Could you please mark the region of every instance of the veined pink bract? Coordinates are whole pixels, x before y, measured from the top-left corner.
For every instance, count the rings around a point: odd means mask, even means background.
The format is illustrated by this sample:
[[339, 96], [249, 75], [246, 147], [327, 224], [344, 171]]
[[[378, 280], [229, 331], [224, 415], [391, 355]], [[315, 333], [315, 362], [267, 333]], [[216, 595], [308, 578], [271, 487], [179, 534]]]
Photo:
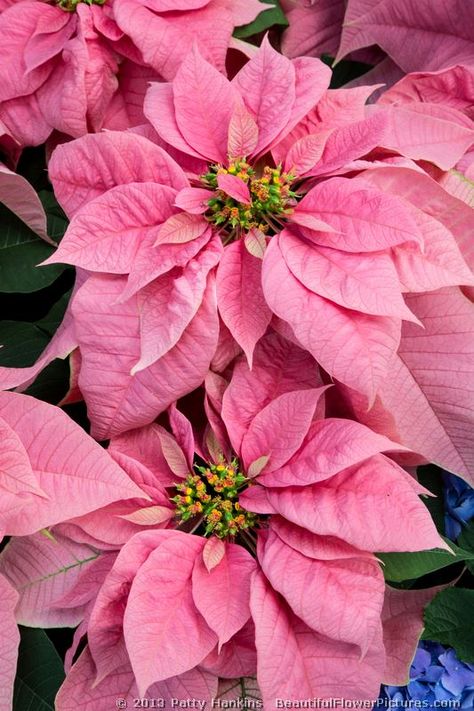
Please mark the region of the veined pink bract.
[[[0, 536], [15, 536], [12, 541], [28, 541], [31, 534], [50, 527], [68, 518], [89, 513], [95, 509], [99, 500], [105, 505], [118, 499], [131, 499], [144, 494], [106, 452], [63, 412], [57, 408], [25, 395], [3, 392], [0, 396], [0, 469], [2, 473], [0, 484]], [[2, 607], [2, 632], [0, 636], [1, 661], [0, 676], [6, 703], [10, 702], [13, 692], [13, 681], [15, 674], [19, 636], [16, 624], [19, 595], [14, 587], [18, 580], [10, 579], [11, 570], [2, 568], [6, 576], [0, 575]], [[22, 567], [24, 560], [20, 554], [13, 567], [15, 574]], [[27, 556], [30, 578], [38, 573]], [[37, 534], [38, 538], [46, 541], [44, 534]], [[0, 556], [5, 557], [8, 546]]]

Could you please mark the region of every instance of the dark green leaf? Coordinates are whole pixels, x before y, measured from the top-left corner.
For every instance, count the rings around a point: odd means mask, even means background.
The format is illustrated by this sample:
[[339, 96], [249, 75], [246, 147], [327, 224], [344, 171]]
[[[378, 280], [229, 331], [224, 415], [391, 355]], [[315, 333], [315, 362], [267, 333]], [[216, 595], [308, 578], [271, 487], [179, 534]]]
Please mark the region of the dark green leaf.
[[[86, 405], [84, 401], [81, 401], [70, 404], [64, 405], [62, 408], [72, 420], [73, 420], [89, 434], [90, 434], [90, 422], [87, 415], [87, 409]], [[104, 442], [100, 442], [101, 446], [105, 446]]]
[[75, 270], [71, 268], [65, 270], [53, 283], [38, 291], [27, 293], [18, 293], [12, 294], [0, 292], [0, 318], [3, 317], [9, 320], [28, 321], [32, 322], [42, 318], [46, 315], [58, 300], [73, 286], [75, 277]]
[[69, 360], [56, 359], [42, 370], [31, 385], [25, 390], [25, 394], [29, 395], [46, 402], [53, 404], [58, 404], [66, 394], [69, 388], [70, 373]]
[[14, 321], [1, 321], [1, 342], [3, 347], [0, 350], [0, 366], [11, 367], [27, 367], [33, 365], [48, 343], [50, 339], [49, 335], [43, 331], [34, 323]]
[[39, 192], [39, 197], [42, 203], [47, 216], [47, 228], [48, 234], [54, 241], [59, 242], [63, 236], [68, 225], [68, 220], [64, 212], [58, 203], [53, 193], [49, 191], [44, 190]]
[[424, 615], [425, 627], [423, 634], [424, 639], [435, 641], [453, 647], [461, 660], [470, 663], [474, 662], [474, 628], [472, 612], [474, 608], [474, 590], [459, 588], [449, 588], [438, 593], [432, 601], [425, 609]]
[[340, 87], [352, 80], [357, 78], [363, 75], [373, 68], [372, 65], [356, 61], [342, 60], [333, 67], [334, 58], [327, 55], [322, 55], [321, 59], [330, 67], [331, 67], [333, 72], [330, 85], [332, 89]]
[[[0, 326], [2, 347], [0, 351], [0, 366], [15, 367], [27, 367], [33, 365], [47, 345], [61, 322], [70, 297], [70, 291], [59, 298], [46, 316], [35, 322], [9, 321], [2, 321]], [[53, 404], [59, 403], [67, 392], [69, 387], [70, 371], [68, 360], [57, 359], [44, 368], [24, 393]]]
[[423, 498], [423, 501], [430, 512], [438, 531], [443, 535], [445, 534], [444, 509], [444, 495], [443, 497], [444, 486], [442, 476], [442, 470], [438, 467], [432, 464], [418, 467], [417, 472], [418, 482], [436, 496]]
[[54, 700], [57, 692], [64, 679], [64, 672], [62, 662], [53, 645], [43, 630], [20, 627], [21, 638], [17, 671], [15, 682], [13, 705], [13, 711], [54, 711]]
[[261, 692], [259, 688], [255, 677], [242, 677], [234, 679], [224, 680], [219, 689], [219, 693], [217, 698], [222, 700], [222, 702], [234, 700], [237, 698], [244, 700], [253, 700], [255, 706], [255, 701], [261, 702]]
[[[459, 544], [466, 550], [470, 551], [474, 553], [474, 519], [463, 530], [458, 539]], [[469, 571], [474, 575], [474, 561], [467, 561], [466, 564]]]
[[70, 291], [61, 297], [44, 318], [34, 323], [19, 321], [1, 321], [1, 336], [0, 365], [8, 367], [27, 367], [33, 365], [48, 343], [61, 322], [70, 297]]
[[0, 203], [0, 291], [10, 293], [20, 292], [25, 293], [36, 291], [52, 283], [65, 268], [63, 265], [54, 265], [43, 267], [36, 266], [52, 254], [54, 248], [39, 237], [31, 230], [13, 213]]
[[46, 316], [36, 322], [37, 326], [48, 333], [52, 336], [56, 331], [59, 325], [62, 321], [71, 295], [71, 290], [61, 296], [58, 300], [52, 307]]
[[407, 580], [412, 580], [432, 572], [466, 560], [474, 561], [474, 552], [470, 552], [462, 549], [446, 539], [447, 542], [453, 550], [455, 555], [440, 549], [411, 553], [389, 553], [377, 554], [377, 557], [384, 563], [383, 570], [385, 579], [394, 582], [401, 582]]
[[35, 147], [28, 147], [23, 150], [16, 168], [16, 172], [27, 179], [37, 192], [43, 189], [51, 190], [51, 188], [48, 177], [46, 159], [45, 144]]
[[271, 6], [270, 9], [262, 11], [253, 22], [239, 27], [235, 29], [234, 34], [235, 38], [244, 39], [260, 33], [264, 32], [275, 25], [283, 26], [284, 27], [288, 26], [288, 21], [280, 6], [279, 0], [262, 0]]

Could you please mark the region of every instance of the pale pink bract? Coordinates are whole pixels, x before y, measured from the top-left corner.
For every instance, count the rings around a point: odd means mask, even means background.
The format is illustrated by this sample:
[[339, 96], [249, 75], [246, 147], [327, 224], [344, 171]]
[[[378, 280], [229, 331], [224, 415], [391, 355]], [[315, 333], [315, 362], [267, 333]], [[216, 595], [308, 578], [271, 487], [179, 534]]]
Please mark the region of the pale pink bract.
[[[0, 636], [0, 676], [7, 705], [12, 697], [19, 638], [16, 621], [26, 622], [19, 609], [26, 610], [26, 621], [31, 624], [33, 611], [38, 622], [40, 611], [31, 589], [20, 597], [15, 586], [21, 587], [17, 577], [24, 563], [23, 556], [19, 555], [11, 568], [2, 566], [9, 547], [23, 542], [31, 555], [32, 548], [27, 543], [35, 532], [57, 524], [67, 518], [86, 514], [97, 508], [98, 501], [105, 505], [118, 499], [130, 499], [144, 494], [106, 452], [60, 409], [25, 395], [3, 392], [0, 396], [0, 428], [1, 434], [0, 457], [1, 481], [0, 536], [15, 536], [2, 552], [0, 566], [5, 574], [0, 575], [2, 607], [2, 632]], [[29, 559], [27, 554], [29, 582], [37, 576], [38, 570], [30, 561], [40, 561], [36, 555]], [[82, 618], [71, 619], [69, 614], [65, 624], [76, 624]], [[46, 543], [46, 537], [39, 533], [37, 537]], [[43, 606], [49, 597], [43, 592]], [[78, 545], [73, 552], [78, 554]]]

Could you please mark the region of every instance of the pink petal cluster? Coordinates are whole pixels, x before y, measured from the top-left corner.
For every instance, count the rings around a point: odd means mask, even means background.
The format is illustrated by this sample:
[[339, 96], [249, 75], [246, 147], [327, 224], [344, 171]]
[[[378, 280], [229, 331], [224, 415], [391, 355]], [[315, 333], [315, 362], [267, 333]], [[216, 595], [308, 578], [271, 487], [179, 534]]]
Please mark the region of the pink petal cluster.
[[404, 0], [400, 2], [393, 0], [338, 0], [282, 0], [289, 26], [282, 35], [281, 51], [288, 57], [328, 55], [338, 61], [352, 58], [375, 67], [363, 77], [364, 83], [392, 85], [406, 73], [422, 71], [437, 71], [459, 64], [473, 67], [474, 63], [474, 42], [470, 29], [474, 21], [474, 11], [471, 5], [460, 0], [450, 0], [434, 5], [428, 1]]
[[[218, 679], [256, 675], [265, 707], [272, 708], [276, 697], [296, 699], [342, 695], [349, 699], [374, 699], [381, 681], [394, 682], [402, 677], [421, 630], [416, 611], [429, 599], [432, 592], [402, 593], [403, 602], [396, 602], [397, 592], [386, 588], [375, 551], [406, 551], [445, 546], [418, 495], [428, 493], [386, 454], [403, 448], [353, 421], [324, 417], [324, 387], [314, 387], [319, 377], [311, 356], [276, 334], [265, 337], [256, 349], [253, 370], [241, 355], [218, 402], [215, 393], [216, 374], [209, 374], [206, 406], [215, 430], [208, 428], [202, 444], [195, 440], [190, 423], [174, 406], [169, 413], [171, 432], [156, 424], [111, 439], [109, 453], [148, 498], [120, 501], [55, 527], [52, 532], [66, 556], [84, 557], [89, 547], [88, 565], [61, 588], [57, 581], [24, 586], [33, 572], [18, 561], [47, 557], [50, 544], [32, 536], [8, 545], [0, 560], [0, 570], [20, 593], [17, 616], [28, 624], [82, 621], [74, 645], [87, 632], [88, 646], [70, 671], [57, 699], [58, 711], [69, 708], [74, 699], [87, 699], [87, 709], [125, 689], [130, 697], [151, 695], [167, 699], [182, 695], [210, 700], [218, 695]], [[202, 460], [221, 466], [236, 456], [249, 485], [238, 499], [243, 510], [258, 514], [258, 528], [243, 530], [234, 543], [216, 536], [204, 539], [177, 518], [171, 490], [192, 472], [196, 450]], [[414, 611], [408, 631], [398, 643], [399, 627], [393, 607], [403, 605]], [[58, 566], [57, 554], [48, 566]], [[398, 525], [403, 514], [407, 525]]]
[[17, 141], [24, 145], [37, 145], [44, 142], [54, 130], [74, 138], [105, 127], [122, 128], [143, 123], [142, 105], [147, 83], [150, 79], [172, 78], [179, 64], [196, 39], [210, 61], [223, 69], [225, 56], [234, 26], [252, 21], [263, 8], [258, 0], [231, 2], [227, 0], [183, 0], [176, 2], [161, 0], [144, 3], [133, 0], [60, 0], [48, 4], [40, 0], [23, 0], [16, 2], [5, 0], [0, 6], [0, 118]]
[[[344, 24], [338, 56], [341, 57], [354, 50], [375, 44], [379, 45], [398, 66], [405, 72], [442, 69], [460, 63], [469, 65], [474, 63], [474, 44], [472, 34], [469, 29], [474, 19], [474, 12], [471, 5], [455, 0], [450, 0], [436, 5], [436, 12], [429, 12], [431, 6], [426, 2], [415, 2], [408, 0], [398, 3], [388, 0], [349, 0], [344, 20]], [[407, 30], [411, 30], [410, 43], [406, 42]]]

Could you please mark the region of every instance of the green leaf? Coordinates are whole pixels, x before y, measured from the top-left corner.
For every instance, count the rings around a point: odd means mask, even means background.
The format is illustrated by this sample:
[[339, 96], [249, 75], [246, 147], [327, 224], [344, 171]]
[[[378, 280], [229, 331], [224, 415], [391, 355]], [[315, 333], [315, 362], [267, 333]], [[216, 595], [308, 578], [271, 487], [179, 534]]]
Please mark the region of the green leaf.
[[[458, 539], [458, 542], [464, 549], [474, 553], [474, 519], [464, 528]], [[471, 560], [466, 562], [467, 567], [470, 572], [474, 575], [474, 561]]]
[[48, 234], [55, 242], [59, 242], [66, 230], [68, 225], [68, 219], [56, 199], [53, 192], [43, 190], [38, 193], [47, 217], [47, 226]]
[[328, 55], [324, 54], [321, 57], [322, 61], [328, 65], [332, 70], [332, 74], [330, 86], [331, 89], [338, 88], [363, 75], [372, 69], [373, 66], [365, 63], [349, 60], [341, 60], [333, 67], [334, 58]]
[[432, 572], [463, 561], [474, 561], [474, 552], [470, 552], [462, 549], [446, 539], [446, 541], [454, 551], [455, 555], [441, 549], [410, 553], [389, 553], [377, 554], [377, 557], [384, 563], [383, 570], [385, 579], [394, 582], [400, 582], [415, 579]]
[[[10, 368], [26, 368], [34, 363], [49, 343], [52, 334], [38, 327], [41, 322], [31, 323], [24, 321], [2, 321], [1, 332], [1, 339], [3, 346], [0, 350], [0, 366], [6, 366]], [[25, 390], [25, 394], [55, 405], [62, 400], [69, 388], [70, 369], [68, 360], [56, 359], [44, 368], [31, 385]], [[48, 326], [53, 327], [52, 320]]]
[[225, 703], [226, 701], [230, 702], [236, 699], [251, 700], [253, 701], [253, 707], [255, 707], [255, 701], [261, 701], [262, 699], [260, 690], [255, 677], [242, 677], [240, 678], [222, 680], [222, 684], [218, 695], [216, 698], [220, 699]]
[[32, 366], [49, 342], [61, 322], [70, 297], [70, 292], [66, 292], [56, 303], [44, 318], [35, 322], [12, 321], [6, 320], [1, 323], [1, 336], [0, 365], [8, 367], [27, 367]]
[[31, 385], [25, 390], [25, 394], [29, 395], [48, 403], [57, 404], [62, 400], [68, 391], [70, 378], [70, 371], [69, 360], [56, 359], [42, 370]]
[[66, 268], [62, 265], [53, 265], [42, 267], [36, 266], [52, 254], [54, 248], [39, 237], [5, 206], [0, 203], [0, 291], [10, 293], [27, 293], [39, 290], [52, 283]]
[[62, 662], [53, 645], [43, 630], [20, 627], [21, 638], [16, 679], [14, 688], [13, 711], [54, 711], [54, 700], [58, 690], [63, 681], [65, 676]]
[[[32, 366], [48, 344], [62, 320], [70, 297], [70, 291], [59, 298], [46, 316], [35, 322], [11, 321], [2, 321], [1, 330], [0, 366], [13, 367], [27, 367]], [[62, 400], [69, 388], [70, 371], [68, 359], [64, 360], [56, 359], [42, 370], [31, 385], [24, 392], [48, 403], [56, 404]]]
[[425, 628], [422, 637], [427, 640], [436, 641], [454, 648], [459, 658], [463, 661], [474, 663], [474, 626], [472, 622], [472, 611], [474, 607], [474, 590], [459, 588], [449, 588], [438, 593], [424, 611]]
[[241, 39], [245, 39], [254, 35], [264, 32], [275, 25], [286, 27], [288, 26], [288, 21], [280, 6], [279, 0], [262, 0], [266, 3], [272, 6], [272, 7], [260, 13], [256, 19], [251, 23], [236, 28], [234, 32], [234, 37]]
[[436, 496], [423, 498], [423, 502], [429, 510], [438, 531], [441, 535], [445, 534], [444, 488], [442, 476], [442, 471], [438, 466], [430, 465], [421, 466], [417, 468], [417, 476], [419, 483]]
[[61, 296], [51, 308], [47, 315], [43, 318], [37, 321], [36, 325], [51, 336], [55, 333], [58, 327], [62, 321], [73, 290], [69, 290]]
[[1, 343], [3, 347], [0, 350], [0, 366], [11, 367], [29, 367], [34, 363], [47, 345], [50, 339], [49, 335], [37, 327], [35, 323], [12, 321], [1, 321]]
[[28, 147], [24, 148], [20, 156], [18, 164], [16, 168], [16, 172], [24, 177], [34, 188], [38, 193], [41, 189], [52, 190], [48, 178], [45, 144], [35, 147]]

